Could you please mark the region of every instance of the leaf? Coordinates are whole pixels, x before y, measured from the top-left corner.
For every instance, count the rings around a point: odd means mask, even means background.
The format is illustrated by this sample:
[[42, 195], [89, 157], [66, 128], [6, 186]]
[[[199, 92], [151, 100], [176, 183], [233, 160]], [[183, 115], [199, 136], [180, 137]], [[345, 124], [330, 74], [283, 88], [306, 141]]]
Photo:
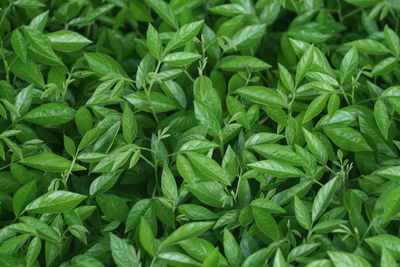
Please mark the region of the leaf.
[[392, 180], [397, 181], [399, 178], [400, 180], [400, 166], [388, 166], [390, 167], [385, 167], [378, 170], [377, 171], [376, 173], [381, 176]]
[[23, 116], [23, 119], [32, 123], [43, 125], [51, 124], [55, 125], [67, 123], [75, 117], [75, 110], [72, 108], [64, 104], [54, 103], [48, 103], [40, 106], [30, 111]]
[[11, 72], [13, 72], [16, 76], [29, 83], [31, 83], [42, 88], [46, 85], [45, 84], [41, 71], [38, 67], [38, 66], [34, 61], [29, 58], [27, 58], [26, 62], [22, 61], [20, 58], [16, 58], [13, 63], [10, 67]]
[[220, 266], [220, 258], [218, 252], [218, 248], [215, 248], [204, 261], [202, 265], [202, 267], [209, 267]]
[[383, 100], [377, 100], [374, 106], [374, 113], [376, 122], [379, 129], [382, 134], [385, 138], [386, 139], [388, 138], [389, 130], [391, 123], [387, 109], [385, 104]]
[[184, 66], [192, 63], [202, 57], [198, 54], [187, 52], [177, 52], [166, 55], [162, 60], [172, 66]]
[[387, 25], [385, 25], [384, 30], [385, 42], [388, 47], [392, 52], [394, 55], [399, 56], [400, 54], [400, 39], [398, 35]]
[[107, 172], [103, 174], [98, 177], [91, 183], [89, 191], [91, 196], [92, 195], [99, 194], [103, 193], [107, 191], [115, 184], [122, 172], [121, 170], [117, 170], [115, 171]]
[[25, 209], [27, 211], [35, 213], [59, 213], [63, 212], [68, 211], [76, 207], [80, 203], [87, 198], [86, 196], [72, 192], [59, 190], [60, 191], [55, 191], [49, 192], [44, 194], [27, 205]]
[[36, 180], [32, 180], [32, 181], [28, 183], [23, 186], [14, 194], [12, 203], [14, 214], [18, 216], [28, 203], [35, 199], [37, 191], [37, 182]]
[[389, 222], [400, 212], [399, 197], [400, 188], [398, 187], [394, 187], [396, 188], [391, 189], [385, 197], [383, 210], [383, 214], [382, 223], [385, 224]]
[[180, 47], [190, 41], [198, 34], [202, 27], [205, 21], [201, 20], [195, 22], [189, 23], [184, 25], [178, 29], [169, 41], [166, 47], [166, 51], [170, 51]]
[[357, 255], [349, 253], [344, 252], [340, 252], [328, 251], [328, 254], [335, 266], [340, 266], [349, 265], [359, 267], [367, 267], [372, 266], [365, 259]]
[[359, 60], [357, 50], [355, 46], [354, 46], [346, 53], [342, 61], [340, 68], [340, 83], [343, 84], [349, 82], [350, 78], [355, 75], [358, 68], [358, 64]]
[[84, 53], [84, 56], [88, 63], [91, 70], [101, 77], [106, 75], [112, 73], [118, 74], [122, 76], [127, 77], [127, 75], [119, 63], [109, 56], [105, 54], [97, 53]]
[[170, 169], [166, 166], [165, 165], [162, 171], [161, 182], [161, 189], [164, 195], [165, 196], [170, 199], [174, 201], [178, 201], [178, 191], [176, 182], [174, 177]]
[[313, 202], [312, 209], [312, 217], [311, 215], [312, 222], [315, 222], [327, 208], [332, 200], [336, 191], [338, 187], [338, 179], [340, 178], [335, 177], [328, 182], [320, 188]]
[[147, 36], [146, 40], [148, 48], [153, 57], [159, 60], [161, 59], [163, 51], [162, 41], [160, 35], [154, 27], [150, 24], [149, 23], [146, 36]]
[[66, 30], [61, 30], [59, 31], [50, 33], [46, 35], [50, 42], [51, 47], [58, 51], [67, 52], [72, 52], [77, 51], [88, 45], [92, 43], [90, 40], [83, 36], [78, 33], [72, 31]]
[[190, 257], [184, 254], [177, 252], [164, 252], [166, 253], [161, 253], [158, 257], [169, 265], [172, 266], [200, 266], [200, 263], [196, 261]]
[[140, 221], [139, 231], [139, 235], [140, 241], [142, 245], [145, 249], [150, 255], [154, 255], [154, 242], [155, 240], [153, 235], [152, 230], [150, 226], [144, 218], [142, 217]]
[[302, 57], [301, 57], [296, 69], [295, 83], [298, 84], [300, 83], [310, 68], [314, 55], [314, 47], [312, 46], [310, 46], [307, 50]]
[[110, 244], [112, 256], [116, 265], [119, 267], [130, 266], [139, 266], [139, 260], [135, 250], [133, 246], [129, 245], [125, 240], [118, 237], [112, 233], [110, 233]]
[[253, 25], [250, 25], [245, 27], [241, 29], [233, 35], [232, 40], [232, 48], [236, 50], [242, 50], [250, 48], [258, 43], [261, 39], [265, 33], [266, 29], [266, 25], [264, 24], [257, 24]]
[[34, 237], [30, 242], [28, 248], [27, 247], [26, 258], [27, 266], [31, 266], [34, 265], [35, 262], [40, 253], [42, 247], [40, 238], [38, 237]]
[[60, 59], [55, 53], [52, 48], [50, 44], [50, 40], [41, 32], [38, 30], [31, 28], [24, 27], [23, 30], [26, 38], [32, 49], [43, 57], [45, 61], [52, 65], [60, 65], [63, 63]]
[[228, 71], [243, 71], [256, 72], [264, 70], [270, 68], [271, 66], [267, 63], [257, 58], [249, 56], [229, 56], [231, 57], [226, 57], [222, 59], [218, 66], [220, 69]]
[[382, 249], [382, 250], [380, 266], [383, 267], [395, 266], [397, 264], [395, 259], [389, 251], [385, 248]]
[[397, 58], [393, 57], [389, 57], [384, 59], [377, 64], [376, 64], [371, 73], [372, 75], [377, 76], [391, 72], [396, 66], [398, 62]]
[[372, 150], [361, 134], [357, 131], [352, 128], [346, 126], [340, 125], [333, 125], [331, 126], [327, 126], [323, 128], [325, 134], [340, 148], [348, 151], [357, 152], [370, 151]]
[[[45, 152], [37, 155], [25, 157], [21, 162], [21, 163], [30, 167], [44, 171], [51, 172], [62, 172], [68, 170], [72, 166], [72, 162], [69, 160], [56, 154]], [[78, 164], [74, 163], [71, 171], [77, 171], [86, 170], [86, 168]]]
[[280, 95], [272, 89], [261, 86], [249, 86], [245, 87], [241, 87], [234, 92], [237, 93], [243, 97], [253, 102], [269, 106], [286, 108], [288, 106], [287, 105]]
[[24, 62], [28, 61], [27, 60], [27, 44], [25, 39], [22, 33], [17, 29], [13, 31], [11, 37], [11, 43], [14, 50], [18, 57]]
[[264, 161], [260, 161], [248, 164], [249, 167], [253, 168], [258, 171], [265, 173], [274, 177], [283, 178], [299, 177], [304, 175], [304, 173], [295, 167], [292, 166], [285, 163], [280, 162], [273, 160], [262, 160]]
[[329, 94], [323, 94], [318, 96], [311, 102], [306, 111], [303, 119], [303, 123], [309, 122], [310, 121], [321, 113], [325, 107], [327, 101], [329, 97]]
[[186, 152], [186, 154], [191, 163], [195, 166], [197, 170], [198, 170], [204, 175], [209, 178], [223, 183], [227, 185], [230, 185], [230, 181], [228, 177], [228, 175], [222, 167], [216, 162], [212, 159], [206, 156], [197, 153], [191, 152]]
[[303, 128], [303, 131], [308, 147], [313, 155], [317, 157], [322, 163], [326, 163], [328, 159], [328, 153], [325, 147], [319, 138], [310, 132]]
[[240, 250], [240, 248], [231, 232], [226, 228], [224, 229], [223, 238], [223, 245], [226, 257], [229, 263], [233, 266], [240, 266], [244, 258]]
[[137, 134], [138, 128], [136, 119], [133, 112], [132, 111], [128, 106], [126, 106], [123, 112], [122, 117], [122, 130], [123, 136], [126, 142], [129, 144], [133, 143]]
[[74, 141], [69, 137], [65, 135], [64, 136], [64, 147], [66, 151], [70, 156], [74, 157], [76, 152], [76, 147]]
[[295, 216], [298, 222], [301, 226], [307, 230], [311, 230], [311, 226], [312, 224], [310, 216], [308, 211], [303, 202], [296, 196], [294, 198], [294, 208]]
[[374, 250], [378, 252], [382, 251], [382, 249], [385, 249], [392, 254], [394, 258], [398, 261], [400, 258], [400, 239], [396, 236], [391, 235], [387, 234], [382, 234], [370, 237], [365, 240], [369, 246], [371, 246]]
[[261, 209], [257, 208], [253, 208], [252, 210], [253, 212], [253, 216], [258, 229], [265, 235], [275, 241], [278, 240], [280, 235], [278, 227], [273, 217], [267, 212]]
[[389, 51], [387, 47], [379, 42], [371, 39], [361, 39], [346, 44], [346, 46], [350, 47], [354, 47], [359, 51], [357, 52], [366, 53], [372, 55], [381, 55], [389, 53]]
[[279, 247], [275, 255], [273, 265], [275, 267], [287, 267], [289, 266], [284, 257]]
[[279, 74], [280, 80], [282, 83], [289, 91], [294, 92], [295, 88], [295, 86], [293, 78], [289, 71], [283, 66], [284, 65], [279, 64]]
[[173, 110], [178, 108], [176, 104], [170, 99], [164, 95], [160, 93], [156, 92], [152, 92], [150, 93], [148, 99], [143, 93], [139, 92], [134, 92], [136, 93], [129, 94], [125, 96], [126, 100], [137, 108], [146, 111], [151, 112], [152, 109], [155, 113], [159, 113], [168, 111]]
[[163, 242], [162, 240], [161, 246], [166, 246], [180, 241], [194, 237], [196, 237], [202, 234], [211, 228], [214, 224], [214, 222], [191, 222], [193, 223], [188, 223], [183, 225], [170, 234]]
[[176, 29], [178, 28], [178, 22], [176, 16], [175, 16], [173, 11], [171, 8], [165, 1], [161, 0], [145, 0], [146, 4], [150, 6], [168, 25]]

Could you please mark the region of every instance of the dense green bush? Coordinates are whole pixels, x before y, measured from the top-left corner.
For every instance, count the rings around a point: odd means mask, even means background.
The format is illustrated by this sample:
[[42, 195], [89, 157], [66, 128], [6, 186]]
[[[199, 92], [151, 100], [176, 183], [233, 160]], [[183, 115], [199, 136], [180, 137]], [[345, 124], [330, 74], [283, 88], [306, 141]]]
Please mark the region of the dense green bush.
[[400, 258], [400, 169], [398, 131], [400, 108], [400, 0], [98, 0], [0, 0], [0, 24], [1, 48], [0, 89], [0, 266], [120, 266], [202, 266], [207, 267], [310, 266], [396, 266]]

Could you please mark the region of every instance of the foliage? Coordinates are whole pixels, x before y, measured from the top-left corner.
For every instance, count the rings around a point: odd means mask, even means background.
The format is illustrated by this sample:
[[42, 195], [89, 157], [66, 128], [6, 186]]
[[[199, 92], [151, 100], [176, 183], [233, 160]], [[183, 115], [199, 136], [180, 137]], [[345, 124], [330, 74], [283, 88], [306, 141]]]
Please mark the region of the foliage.
[[152, 266], [256, 267], [261, 266], [395, 266], [400, 259], [400, 171], [398, 131], [400, 108], [400, 2], [396, 0], [230, 0], [128, 0], [2, 0], [0, 14], [1, 57], [0, 81], [0, 266]]

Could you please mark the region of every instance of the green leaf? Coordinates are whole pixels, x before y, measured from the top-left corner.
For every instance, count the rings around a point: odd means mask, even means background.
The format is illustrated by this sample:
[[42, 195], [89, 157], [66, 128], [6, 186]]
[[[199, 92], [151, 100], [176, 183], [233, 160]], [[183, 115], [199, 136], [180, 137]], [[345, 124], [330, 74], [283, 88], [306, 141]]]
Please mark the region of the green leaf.
[[59, 190], [60, 191], [55, 191], [49, 192], [44, 194], [27, 205], [25, 209], [27, 211], [35, 213], [59, 213], [63, 212], [68, 211], [76, 207], [80, 203], [87, 198], [86, 196], [72, 192]]
[[58, 51], [67, 52], [72, 52], [77, 51], [88, 45], [92, 43], [90, 40], [83, 36], [78, 33], [72, 31], [66, 30], [61, 30], [59, 31], [50, 33], [46, 35], [49, 40], [50, 40], [51, 46], [53, 48]]
[[306, 123], [310, 121], [321, 113], [325, 107], [327, 101], [329, 97], [329, 94], [323, 94], [318, 96], [309, 104], [309, 105], [306, 111], [303, 119], [303, 123]]
[[289, 71], [282, 65], [280, 64], [278, 64], [279, 68], [279, 74], [280, 80], [282, 83], [289, 91], [294, 92], [295, 88], [295, 86], [293, 78]]
[[133, 143], [137, 134], [138, 128], [136, 119], [134, 114], [130, 108], [131, 107], [126, 106], [123, 112], [122, 117], [122, 130], [123, 136], [125, 141], [129, 144]]
[[336, 267], [349, 265], [347, 266], [364, 267], [368, 267], [372, 266], [368, 263], [368, 261], [358, 255], [349, 253], [336, 251], [328, 251], [328, 254], [330, 258]]
[[389, 53], [389, 51], [387, 47], [379, 42], [371, 39], [361, 39], [346, 44], [346, 46], [350, 47], [354, 47], [359, 51], [357, 52], [366, 53], [372, 55], [381, 55]]
[[34, 237], [30, 242], [28, 248], [27, 247], [26, 258], [27, 266], [33, 266], [36, 260], [40, 253], [42, 247], [40, 238], [38, 237]]
[[37, 191], [37, 182], [36, 180], [32, 180], [32, 181], [26, 184], [19, 189], [14, 195], [12, 201], [13, 210], [15, 215], [18, 216], [28, 203], [35, 199]]
[[383, 211], [383, 219], [382, 223], [385, 224], [391, 221], [400, 211], [400, 207], [399, 203], [400, 197], [399, 193], [400, 191], [400, 187], [396, 187], [392, 189], [391, 189], [385, 197]]
[[100, 194], [105, 192], [107, 191], [115, 184], [122, 172], [121, 170], [117, 170], [115, 171], [107, 172], [103, 174], [98, 177], [91, 183], [89, 191], [90, 195]]
[[388, 47], [392, 52], [394, 55], [399, 56], [400, 54], [400, 39], [398, 35], [387, 25], [385, 25], [384, 30], [385, 42]]
[[359, 63], [358, 55], [356, 47], [352, 47], [345, 55], [341, 63], [340, 70], [340, 83], [343, 84], [349, 82], [350, 78], [355, 75], [358, 68], [358, 61]]
[[308, 211], [303, 202], [296, 196], [294, 198], [294, 208], [295, 216], [298, 222], [301, 226], [307, 230], [311, 230], [311, 225], [312, 225], [310, 216]]
[[178, 108], [174, 101], [162, 94], [157, 92], [151, 92], [147, 98], [144, 93], [140, 92], [134, 92], [136, 93], [129, 94], [124, 97], [126, 100], [137, 108], [149, 112], [154, 111], [155, 113], [159, 113], [168, 111], [173, 110]]
[[255, 57], [247, 56], [230, 56], [222, 59], [218, 66], [219, 68], [223, 70], [236, 72], [237, 71], [241, 71], [256, 72], [264, 70], [269, 68], [272, 66], [267, 63]]
[[389, 57], [384, 59], [377, 64], [376, 64], [371, 73], [375, 76], [379, 76], [383, 74], [386, 74], [390, 72], [396, 67], [398, 63], [398, 59], [394, 57]]
[[383, 100], [377, 100], [374, 106], [374, 113], [376, 122], [379, 129], [382, 134], [385, 138], [386, 139], [388, 138], [389, 130], [391, 123], [386, 105]]
[[286, 102], [283, 99], [277, 92], [272, 89], [266, 87], [260, 86], [249, 86], [245, 87], [241, 87], [234, 92], [237, 93], [243, 97], [253, 102], [269, 106], [286, 108], [287, 106]]
[[153, 57], [159, 60], [161, 60], [162, 55], [163, 51], [162, 41], [160, 35], [154, 27], [150, 24], [149, 23], [146, 36], [147, 36], [146, 40], [148, 48]]
[[331, 126], [327, 126], [323, 128], [324, 133], [340, 148], [346, 151], [359, 152], [371, 151], [371, 148], [360, 133], [352, 128], [346, 126], [340, 125], [333, 125]]
[[47, 61], [49, 64], [54, 65], [59, 65], [63, 64], [59, 57], [55, 54], [51, 46], [50, 39], [49, 41], [48, 37], [38, 30], [29, 27], [24, 27], [23, 30], [26, 38], [32, 49]]
[[176, 182], [174, 177], [169, 167], [165, 166], [164, 167], [162, 171], [161, 182], [161, 189], [163, 193], [164, 196], [174, 201], [178, 201], [178, 191]]
[[325, 147], [319, 138], [310, 132], [303, 128], [303, 132], [309, 149], [313, 155], [317, 157], [322, 163], [326, 163], [328, 159], [328, 153]]
[[152, 232], [152, 230], [150, 226], [144, 218], [142, 217], [140, 221], [139, 231], [139, 235], [140, 241], [143, 247], [150, 255], [154, 255], [154, 243], [155, 241], [154, 236]]
[[150, 6], [160, 17], [163, 21], [164, 21], [170, 26], [176, 29], [179, 27], [178, 23], [177, 18], [174, 13], [170, 6], [165, 1], [161, 0], [145, 0], [146, 4]]
[[11, 72], [13, 72], [16, 76], [29, 83], [31, 83], [42, 88], [46, 85], [45, 84], [42, 73], [38, 66], [32, 59], [28, 58], [27, 58], [26, 62], [22, 61], [20, 58], [16, 58], [13, 63], [10, 67]]
[[47, 152], [39, 154], [33, 156], [25, 157], [21, 162], [21, 163], [30, 167], [44, 171], [51, 172], [62, 172], [68, 170], [70, 167], [72, 171], [77, 171], [86, 170], [86, 168], [78, 164], [74, 163], [72, 169], [71, 167], [73, 163], [69, 160], [56, 154]]
[[279, 247], [276, 253], [274, 258], [273, 265], [275, 267], [288, 267], [289, 265], [286, 261], [282, 253], [280, 248]]
[[190, 41], [198, 34], [202, 27], [205, 21], [201, 20], [195, 22], [189, 23], [184, 25], [178, 29], [169, 41], [166, 47], [166, 51], [170, 51], [180, 47]]
[[83, 106], [78, 109], [75, 114], [75, 123], [77, 128], [81, 135], [83, 135], [92, 128], [93, 123], [93, 119], [90, 112], [87, 108]]
[[254, 208], [252, 209], [253, 213], [253, 216], [258, 229], [265, 235], [275, 241], [278, 240], [280, 235], [278, 227], [275, 220], [274, 219], [271, 214], [270, 214], [264, 210], [259, 208]]
[[191, 222], [193, 223], [188, 223], [183, 225], [170, 234], [163, 242], [162, 240], [161, 246], [166, 246], [180, 241], [199, 236], [211, 228], [214, 224], [214, 222]]
[[75, 117], [75, 110], [67, 105], [58, 103], [48, 103], [40, 106], [30, 111], [23, 116], [23, 119], [32, 123], [42, 125], [46, 125], [50, 124], [57, 125], [67, 123]]
[[228, 175], [222, 167], [216, 162], [212, 159], [204, 155], [192, 152], [186, 152], [186, 154], [188, 158], [193, 165], [198, 170], [204, 175], [209, 178], [223, 183], [227, 185], [230, 185], [230, 181], [228, 177]]
[[163, 58], [163, 62], [167, 63], [172, 66], [184, 66], [192, 63], [202, 57], [198, 54], [193, 53], [189, 52], [176, 52], [174, 53], [169, 54]]
[[382, 251], [380, 265], [382, 267], [386, 267], [395, 266], [397, 264], [396, 261], [396, 260], [389, 251], [385, 248], [383, 248]]
[[223, 245], [225, 254], [228, 261], [232, 266], [240, 266], [243, 260], [244, 259], [239, 246], [235, 238], [229, 230], [225, 228], [224, 230], [223, 237]]
[[66, 151], [70, 156], [74, 157], [76, 152], [76, 147], [74, 141], [69, 137], [65, 135], [64, 136], [64, 147]]
[[336, 191], [338, 187], [338, 179], [340, 178], [335, 177], [328, 182], [320, 188], [313, 202], [312, 209], [312, 217], [311, 215], [312, 222], [315, 222], [322, 214], [327, 208], [332, 200]]
[[14, 50], [18, 57], [24, 62], [28, 61], [27, 60], [27, 44], [25, 39], [22, 33], [17, 29], [13, 31], [11, 37], [11, 43]]
[[159, 254], [158, 258], [162, 260], [168, 264], [170, 266], [188, 266], [192, 267], [197, 266], [201, 266], [201, 264], [197, 261], [186, 255], [178, 252], [167, 252]]
[[105, 76], [108, 74], [113, 73], [118, 74], [125, 77], [129, 77], [128, 76], [120, 65], [119, 63], [109, 56], [105, 54], [97, 53], [84, 53], [85, 58], [87, 61], [91, 70], [101, 77]]
[[232, 40], [232, 48], [236, 50], [242, 50], [250, 48], [257, 44], [261, 39], [264, 35], [266, 30], [266, 25], [264, 24], [257, 24], [253, 25], [250, 25], [245, 27], [241, 29], [233, 35]]
[[390, 167], [385, 167], [378, 170], [377, 170], [376, 174], [380, 175], [381, 176], [392, 180], [397, 181], [400, 179], [400, 166], [388, 166]]
[[302, 57], [301, 57], [296, 69], [296, 73], [295, 80], [296, 84], [299, 84], [302, 80], [306, 74], [309, 70], [313, 59], [314, 57], [314, 47], [312, 46], [310, 46], [307, 50]]
[[131, 266], [139, 266], [139, 259], [133, 246], [129, 245], [126, 241], [126, 240], [120, 238], [112, 233], [110, 233], [110, 241], [111, 253], [115, 263], [118, 267]]
[[392, 254], [394, 258], [398, 261], [400, 258], [400, 240], [397, 236], [386, 234], [380, 234], [382, 235], [378, 235], [367, 238], [365, 240], [374, 250], [378, 252], [382, 251], [382, 249], [385, 249]]
[[248, 164], [249, 167], [253, 168], [258, 171], [265, 173], [274, 177], [283, 178], [299, 177], [304, 175], [304, 173], [295, 167], [292, 166], [288, 164], [273, 160], [262, 160], [264, 161], [260, 161]]

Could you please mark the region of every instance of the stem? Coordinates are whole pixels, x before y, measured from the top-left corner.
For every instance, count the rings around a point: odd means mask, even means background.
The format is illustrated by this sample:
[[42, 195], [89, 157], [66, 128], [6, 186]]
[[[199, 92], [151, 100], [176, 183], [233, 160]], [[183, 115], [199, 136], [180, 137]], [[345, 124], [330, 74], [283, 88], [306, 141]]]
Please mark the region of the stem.
[[69, 168], [67, 172], [63, 178], [63, 183], [65, 187], [65, 189], [69, 189], [67, 188], [67, 184], [70, 174], [71, 176], [72, 170], [73, 168], [77, 158], [79, 150], [78, 149], [73, 157], [72, 161]]

